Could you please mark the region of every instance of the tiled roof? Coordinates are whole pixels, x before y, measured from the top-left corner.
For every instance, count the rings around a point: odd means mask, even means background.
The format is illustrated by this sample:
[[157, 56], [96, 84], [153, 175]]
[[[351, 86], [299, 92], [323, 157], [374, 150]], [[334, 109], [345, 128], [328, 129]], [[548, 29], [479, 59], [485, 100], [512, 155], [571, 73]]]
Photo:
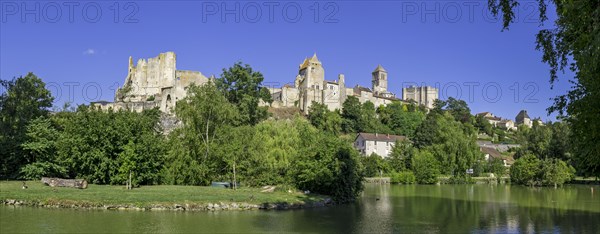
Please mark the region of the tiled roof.
[[397, 140], [401, 140], [401, 141], [409, 139], [407, 137], [403, 136], [386, 134], [370, 133], [360, 133], [357, 135], [357, 139], [360, 135], [363, 139], [370, 141], [375, 141], [394, 142]]
[[502, 154], [500, 152], [493, 148], [489, 147], [481, 147], [481, 151], [486, 154], [488, 154], [491, 156], [489, 157], [503, 159]]

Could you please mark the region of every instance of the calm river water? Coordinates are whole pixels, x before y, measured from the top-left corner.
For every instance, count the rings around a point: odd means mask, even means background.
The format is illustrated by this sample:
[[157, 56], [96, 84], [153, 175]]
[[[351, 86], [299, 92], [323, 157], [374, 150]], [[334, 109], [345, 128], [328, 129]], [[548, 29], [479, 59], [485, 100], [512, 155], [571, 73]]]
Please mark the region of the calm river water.
[[553, 232], [580, 233], [600, 233], [600, 187], [595, 185], [592, 193], [591, 186], [579, 185], [570, 185], [559, 189], [549, 188], [533, 188], [504, 185], [382, 185], [368, 184], [363, 195], [357, 203], [348, 205], [300, 210], [272, 211], [177, 212], [173, 211], [154, 212], [58, 209], [0, 206], [0, 233], [35, 232], [39, 233], [60, 232], [117, 233], [145, 232], [210, 233], [318, 232], [333, 233], [479, 233]]

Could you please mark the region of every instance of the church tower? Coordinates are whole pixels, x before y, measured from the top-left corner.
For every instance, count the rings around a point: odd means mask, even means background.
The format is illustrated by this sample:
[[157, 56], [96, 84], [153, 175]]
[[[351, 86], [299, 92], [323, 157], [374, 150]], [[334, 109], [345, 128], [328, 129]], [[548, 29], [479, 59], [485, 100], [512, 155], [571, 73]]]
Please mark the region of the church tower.
[[380, 65], [378, 65], [376, 69], [372, 72], [372, 89], [375, 95], [385, 95], [388, 93], [387, 88], [388, 84], [387, 77], [387, 71]]

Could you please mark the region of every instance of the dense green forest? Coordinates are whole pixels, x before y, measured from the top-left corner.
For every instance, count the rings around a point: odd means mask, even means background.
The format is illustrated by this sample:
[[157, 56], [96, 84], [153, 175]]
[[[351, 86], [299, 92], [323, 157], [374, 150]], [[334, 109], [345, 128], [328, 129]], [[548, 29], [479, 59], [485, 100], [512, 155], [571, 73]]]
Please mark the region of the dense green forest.
[[[237, 63], [223, 71], [221, 77], [203, 86], [189, 86], [187, 98], [179, 101], [173, 111], [182, 124], [165, 136], [160, 126], [161, 113], [156, 109], [138, 113], [127, 111], [102, 111], [92, 106], [65, 107], [50, 113], [53, 98], [42, 80], [31, 73], [23, 77], [1, 81], [5, 90], [0, 99], [1, 156], [0, 177], [16, 179], [38, 179], [42, 176], [82, 178], [97, 184], [126, 184], [130, 175], [133, 186], [163, 184], [188, 185], [208, 185], [213, 181], [234, 181], [246, 186], [278, 185], [283, 188], [304, 190], [332, 196], [338, 202], [352, 201], [362, 190], [363, 178], [383, 175], [392, 177], [392, 182], [438, 184], [440, 175], [448, 177], [451, 183], [470, 183], [471, 177], [491, 173], [500, 176], [510, 175], [513, 182], [528, 185], [559, 185], [573, 178], [577, 157], [573, 157], [569, 124], [561, 122], [534, 125], [531, 129], [522, 127], [512, 134], [523, 146], [512, 152], [517, 160], [509, 172], [499, 160], [486, 161], [476, 142], [478, 134], [485, 133], [493, 136], [498, 130], [491, 127], [488, 122], [472, 116], [466, 102], [450, 98], [446, 101], [437, 100], [432, 111], [410, 103], [395, 102], [389, 105], [376, 107], [370, 102], [362, 103], [355, 97], [348, 97], [341, 110], [330, 111], [324, 104], [313, 103], [307, 116], [297, 116], [291, 119], [273, 120], [265, 107], [258, 106], [260, 101], [270, 102], [270, 95], [262, 85], [263, 76], [249, 66]], [[385, 133], [407, 136], [409, 140], [395, 143], [390, 156], [384, 159], [378, 155], [360, 156], [352, 145], [357, 132]], [[466, 174], [466, 169], [474, 169], [473, 175]]]

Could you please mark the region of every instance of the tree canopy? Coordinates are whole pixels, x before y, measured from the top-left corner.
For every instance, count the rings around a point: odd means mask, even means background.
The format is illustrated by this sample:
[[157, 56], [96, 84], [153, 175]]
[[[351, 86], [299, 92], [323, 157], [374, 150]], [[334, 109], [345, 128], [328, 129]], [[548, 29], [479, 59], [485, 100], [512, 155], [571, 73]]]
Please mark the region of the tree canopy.
[[[575, 74], [573, 78], [568, 80], [573, 85], [567, 93], [554, 98], [554, 104], [548, 108], [548, 112], [557, 112], [561, 115], [565, 114], [565, 120], [570, 123], [573, 135], [574, 151], [574, 159], [583, 174], [600, 177], [600, 124], [600, 101], [600, 58], [600, 29], [599, 25], [600, 1], [581, 1], [559, 0], [548, 1], [538, 0], [540, 24], [545, 23], [548, 19], [547, 15], [548, 3], [552, 4], [556, 12], [557, 18], [553, 23], [553, 27], [541, 29], [536, 36], [536, 49], [542, 51], [542, 61], [550, 65], [550, 83], [555, 84], [559, 78], [559, 73], [568, 69]], [[508, 29], [515, 19], [515, 14], [519, 1], [515, 0], [488, 0], [489, 6], [494, 15], [502, 14], [503, 22], [503, 29]]]

